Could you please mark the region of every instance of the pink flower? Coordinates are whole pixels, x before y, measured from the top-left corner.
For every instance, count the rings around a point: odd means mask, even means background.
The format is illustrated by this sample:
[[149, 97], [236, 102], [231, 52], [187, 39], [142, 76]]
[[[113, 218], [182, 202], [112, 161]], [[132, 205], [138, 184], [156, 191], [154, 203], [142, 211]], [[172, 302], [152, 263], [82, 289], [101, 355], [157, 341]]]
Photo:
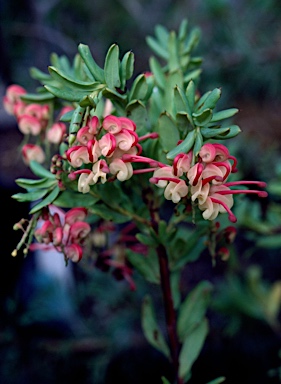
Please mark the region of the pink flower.
[[39, 163], [43, 163], [45, 160], [45, 154], [42, 148], [37, 145], [31, 144], [25, 144], [22, 148], [22, 152], [23, 160], [26, 165], [29, 165], [30, 161], [34, 160], [38, 162]]
[[164, 194], [164, 195], [167, 200], [171, 200], [175, 203], [178, 203], [183, 197], [187, 196], [188, 192], [188, 187], [185, 182], [184, 180], [181, 180], [177, 183], [173, 182], [169, 182], [169, 183], [165, 189]]
[[71, 225], [69, 233], [71, 243], [79, 243], [82, 241], [81, 240], [85, 239], [90, 232], [91, 230], [90, 226], [88, 223], [81, 221], [77, 221]]
[[82, 258], [83, 254], [83, 250], [81, 246], [75, 243], [73, 244], [67, 245], [64, 249], [64, 253], [67, 259], [69, 259], [73, 262], [79, 262]]
[[101, 154], [106, 157], [106, 156], [108, 157], [112, 155], [116, 147], [116, 138], [113, 134], [109, 133], [104, 134], [102, 137], [99, 141], [99, 147], [101, 151]]
[[79, 221], [84, 221], [87, 215], [87, 209], [82, 207], [76, 207], [71, 209], [65, 214], [65, 223], [70, 225], [70, 226]]
[[131, 164], [132, 163], [126, 163], [122, 160], [120, 158], [116, 158], [110, 163], [109, 167], [111, 174], [116, 175], [117, 179], [121, 181], [123, 181], [127, 180], [131, 178], [133, 174], [133, 168]]
[[60, 144], [63, 140], [64, 136], [66, 133], [66, 125], [62, 122], [57, 122], [53, 124], [50, 129], [48, 129], [46, 136], [49, 142], [55, 144]]
[[109, 115], [104, 118], [103, 123], [102, 125], [105, 130], [113, 134], [115, 134], [121, 131], [122, 127], [122, 124], [119, 118], [113, 115]]
[[21, 100], [20, 96], [26, 94], [26, 90], [22, 87], [18, 85], [14, 84], [7, 87], [5, 96], [3, 98], [3, 105], [6, 112], [11, 115], [15, 115], [15, 107], [17, 104], [26, 105]]
[[88, 141], [93, 140], [95, 136], [93, 132], [92, 134], [90, 131], [90, 128], [87, 126], [83, 126], [85, 127], [81, 127], [77, 133], [77, 138], [78, 142], [82, 145], [87, 145]]
[[75, 146], [70, 148], [66, 151], [66, 155], [69, 162], [74, 168], [78, 168], [79, 167], [83, 165], [81, 164], [86, 164], [90, 163], [90, 159], [88, 150], [86, 146]]
[[24, 134], [30, 134], [35, 136], [39, 135], [42, 130], [41, 122], [40, 121], [37, 117], [30, 115], [24, 114], [19, 117], [18, 126], [20, 131]]

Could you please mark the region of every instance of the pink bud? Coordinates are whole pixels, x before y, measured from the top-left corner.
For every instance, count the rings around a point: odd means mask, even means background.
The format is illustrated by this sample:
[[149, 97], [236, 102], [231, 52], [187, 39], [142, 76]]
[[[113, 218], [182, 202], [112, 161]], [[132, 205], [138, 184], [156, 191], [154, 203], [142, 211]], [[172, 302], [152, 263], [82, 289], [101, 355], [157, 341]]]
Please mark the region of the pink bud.
[[81, 246], [77, 244], [70, 244], [72, 245], [67, 245], [64, 249], [65, 256], [73, 262], [78, 262], [82, 259], [83, 251]]
[[87, 214], [87, 209], [83, 207], [77, 207], [70, 209], [65, 215], [65, 223], [71, 225], [78, 221], [82, 221], [86, 218]]
[[26, 165], [29, 165], [30, 161], [34, 160], [38, 162], [39, 163], [43, 163], [45, 160], [45, 154], [41, 147], [38, 146], [33, 144], [27, 144], [22, 147], [22, 152], [23, 160]]
[[47, 134], [46, 136], [49, 142], [55, 144], [60, 144], [62, 141], [66, 132], [66, 126], [65, 124], [61, 122], [56, 122], [58, 123], [54, 123], [50, 129], [48, 129]]
[[113, 115], [109, 115], [105, 117], [103, 123], [103, 128], [107, 131], [113, 134], [115, 134], [121, 131], [122, 127], [122, 124], [119, 118]]
[[35, 136], [39, 135], [42, 129], [42, 127], [40, 121], [37, 117], [25, 114], [23, 116], [22, 114], [19, 118], [18, 126], [20, 131], [24, 134], [31, 134]]
[[70, 233], [69, 231], [71, 241], [75, 243], [78, 243], [85, 238], [86, 238], [89, 233], [90, 233], [91, 229], [90, 225], [88, 223], [80, 221], [73, 223], [70, 228]]

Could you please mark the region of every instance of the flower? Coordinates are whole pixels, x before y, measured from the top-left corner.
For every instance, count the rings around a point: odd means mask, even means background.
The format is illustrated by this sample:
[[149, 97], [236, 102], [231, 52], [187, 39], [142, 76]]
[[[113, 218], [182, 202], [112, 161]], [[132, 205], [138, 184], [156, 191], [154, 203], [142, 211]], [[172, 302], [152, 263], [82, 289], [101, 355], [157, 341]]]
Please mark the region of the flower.
[[87, 215], [87, 211], [85, 208], [81, 207], [72, 208], [66, 213], [58, 209], [54, 213], [50, 212], [55, 208], [49, 205], [47, 212], [41, 215], [41, 220], [43, 223], [40, 227], [35, 230], [34, 235], [38, 242], [48, 245], [52, 243], [56, 250], [63, 253], [67, 261], [69, 259], [76, 263], [81, 260], [83, 253], [83, 249], [82, 247], [84, 242], [91, 230], [90, 225], [84, 221]]
[[26, 165], [30, 165], [30, 161], [34, 160], [38, 162], [39, 163], [43, 163], [45, 160], [45, 154], [43, 150], [40, 146], [33, 144], [25, 144], [22, 148], [22, 154], [23, 160]]

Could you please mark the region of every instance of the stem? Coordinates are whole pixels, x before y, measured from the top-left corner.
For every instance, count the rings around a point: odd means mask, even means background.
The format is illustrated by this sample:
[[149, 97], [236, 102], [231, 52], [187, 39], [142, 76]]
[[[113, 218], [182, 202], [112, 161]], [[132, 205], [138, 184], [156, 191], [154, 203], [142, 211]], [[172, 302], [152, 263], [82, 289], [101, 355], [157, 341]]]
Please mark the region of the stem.
[[179, 342], [176, 330], [176, 314], [175, 312], [172, 294], [170, 282], [170, 274], [168, 262], [168, 258], [166, 250], [164, 246], [161, 243], [157, 248], [157, 252], [159, 264], [161, 280], [161, 286], [163, 297], [168, 338], [169, 338], [171, 355], [173, 365], [175, 370], [176, 376], [176, 384], [183, 384], [182, 379], [178, 377], [179, 359], [178, 361], [179, 349]]

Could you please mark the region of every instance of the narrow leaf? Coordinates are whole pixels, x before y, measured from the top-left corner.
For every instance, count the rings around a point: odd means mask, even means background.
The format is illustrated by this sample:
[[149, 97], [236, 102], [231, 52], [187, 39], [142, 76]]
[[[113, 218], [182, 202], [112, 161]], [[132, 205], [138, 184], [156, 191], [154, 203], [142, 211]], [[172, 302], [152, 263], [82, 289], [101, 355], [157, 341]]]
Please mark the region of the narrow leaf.
[[41, 179], [30, 179], [18, 178], [20, 179], [16, 179], [15, 181], [19, 186], [28, 190], [31, 190], [37, 188], [47, 188], [52, 186], [56, 183], [56, 179], [45, 178]]
[[79, 44], [78, 49], [79, 52], [86, 65], [90, 72], [96, 80], [101, 82], [102, 84], [104, 81], [104, 70], [98, 66], [98, 65], [93, 58], [91, 54], [90, 50], [88, 46], [84, 44]]
[[201, 322], [185, 340], [182, 346], [179, 357], [179, 376], [184, 380], [188, 374], [189, 375], [192, 366], [195, 361], [198, 357], [200, 353], [207, 335], [208, 333], [208, 323], [206, 319], [203, 319]]
[[143, 301], [142, 310], [142, 326], [144, 334], [149, 343], [164, 354], [165, 356], [170, 357], [170, 352], [167, 344], [157, 323], [154, 309], [151, 297], [148, 295], [146, 295]]
[[181, 341], [183, 341], [196, 325], [200, 323], [205, 316], [210, 299], [210, 295], [212, 290], [212, 285], [207, 281], [202, 281], [192, 290], [183, 302], [180, 307], [178, 318], [177, 327], [178, 334]]
[[38, 189], [33, 191], [25, 193], [19, 193], [12, 195], [12, 199], [13, 198], [18, 201], [21, 202], [35, 201], [42, 198], [47, 194], [48, 190], [49, 189]]
[[202, 102], [202, 97], [198, 102], [197, 112], [203, 110], [210, 109], [214, 109], [217, 103], [221, 96], [221, 89], [217, 88], [214, 89], [214, 90], [210, 92], [206, 98]]
[[162, 68], [159, 62], [155, 57], [151, 57], [149, 62], [150, 66], [150, 68], [155, 78], [155, 81], [158, 86], [162, 89], [165, 89], [166, 83], [166, 79]]
[[167, 152], [173, 149], [177, 144], [180, 138], [179, 133], [179, 132], [176, 125], [169, 114], [167, 112], [162, 114], [161, 114], [159, 119], [158, 122], [157, 130], [159, 134], [159, 140], [162, 146], [164, 151]]
[[40, 164], [34, 160], [32, 160], [29, 165], [30, 167], [30, 168], [35, 175], [42, 178], [48, 178], [54, 180], [56, 179], [55, 175], [50, 172], [50, 171], [45, 168]]
[[135, 79], [132, 85], [132, 87], [129, 95], [129, 99], [130, 101], [135, 100], [145, 100], [148, 92], [148, 86], [145, 75], [143, 74], [141, 74]]
[[192, 114], [193, 120], [195, 125], [199, 126], [203, 126], [208, 124], [211, 120], [212, 116], [212, 110], [208, 108], [209, 109], [204, 109], [204, 110], [198, 113], [194, 113]]
[[168, 53], [166, 49], [162, 47], [162, 45], [154, 38], [150, 36], [147, 36], [146, 39], [146, 41], [149, 47], [160, 57], [167, 60], [168, 58]]
[[60, 192], [60, 190], [58, 186], [56, 186], [47, 197], [44, 198], [41, 202], [37, 204], [31, 209], [29, 213], [32, 214], [40, 210], [44, 207], [49, 205], [56, 199]]
[[109, 48], [105, 60], [104, 71], [105, 79], [106, 83], [110, 89], [114, 89], [120, 87], [121, 83], [120, 81], [119, 66], [120, 66], [119, 59], [119, 49], [118, 45], [114, 44]]
[[193, 147], [196, 135], [196, 131], [195, 130], [191, 130], [193, 131], [190, 131], [184, 140], [167, 154], [167, 159], [173, 160], [178, 154], [183, 153], [188, 153], [191, 148]]
[[217, 112], [214, 113], [211, 121], [214, 122], [216, 122], [222, 120], [227, 119], [235, 115], [239, 110], [236, 108], [231, 108], [229, 109]]

